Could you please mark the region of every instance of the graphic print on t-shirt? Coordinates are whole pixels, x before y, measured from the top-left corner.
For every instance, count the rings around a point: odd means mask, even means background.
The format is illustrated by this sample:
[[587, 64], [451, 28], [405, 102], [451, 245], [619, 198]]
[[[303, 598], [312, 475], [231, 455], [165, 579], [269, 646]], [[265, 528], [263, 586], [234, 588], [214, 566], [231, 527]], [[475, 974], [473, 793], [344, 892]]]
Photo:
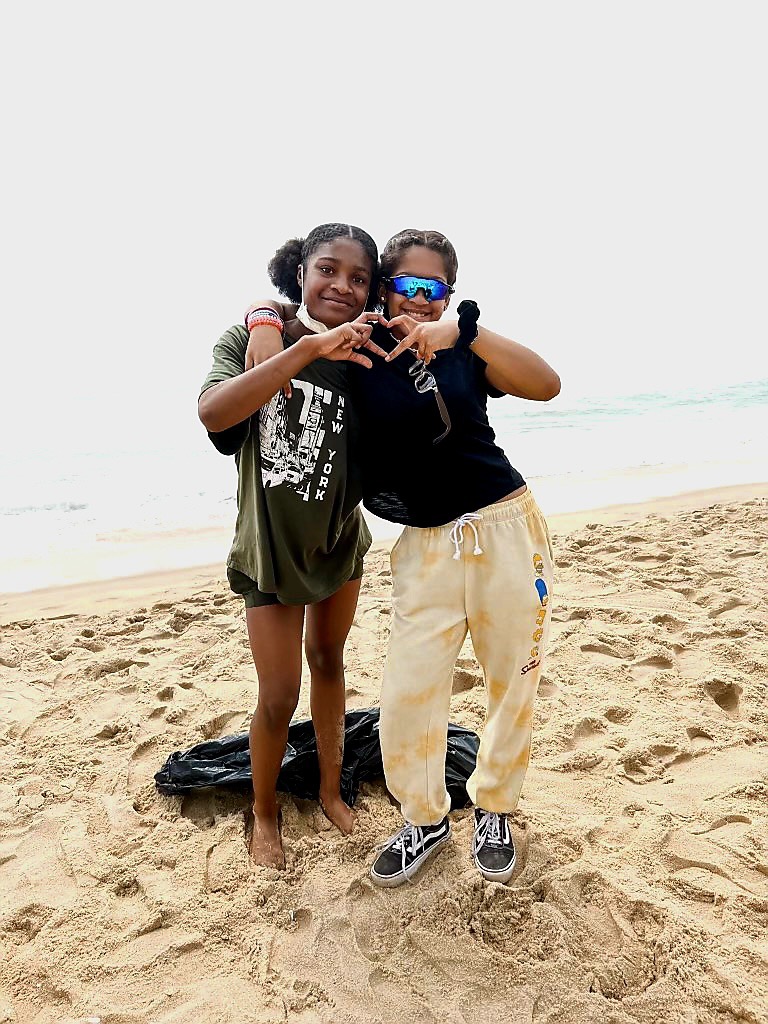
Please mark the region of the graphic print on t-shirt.
[[[345, 396], [301, 380], [292, 380], [292, 396], [287, 400], [282, 391], [260, 410], [260, 441], [262, 481], [265, 488], [286, 485], [305, 500], [323, 500], [338, 452], [332, 440], [344, 430]], [[312, 482], [319, 464], [320, 468], [319, 480]]]

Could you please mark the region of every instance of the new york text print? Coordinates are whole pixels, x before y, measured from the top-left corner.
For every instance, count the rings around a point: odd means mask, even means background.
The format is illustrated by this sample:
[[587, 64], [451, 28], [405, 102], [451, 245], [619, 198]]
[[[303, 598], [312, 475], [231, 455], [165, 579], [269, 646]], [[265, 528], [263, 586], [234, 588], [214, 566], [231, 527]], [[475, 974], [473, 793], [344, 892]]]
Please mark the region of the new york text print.
[[304, 501], [323, 501], [338, 454], [338, 439], [344, 429], [345, 399], [343, 395], [302, 380], [292, 380], [292, 396], [287, 400], [282, 391], [260, 410], [259, 419], [262, 480], [264, 488], [286, 486], [301, 496]]

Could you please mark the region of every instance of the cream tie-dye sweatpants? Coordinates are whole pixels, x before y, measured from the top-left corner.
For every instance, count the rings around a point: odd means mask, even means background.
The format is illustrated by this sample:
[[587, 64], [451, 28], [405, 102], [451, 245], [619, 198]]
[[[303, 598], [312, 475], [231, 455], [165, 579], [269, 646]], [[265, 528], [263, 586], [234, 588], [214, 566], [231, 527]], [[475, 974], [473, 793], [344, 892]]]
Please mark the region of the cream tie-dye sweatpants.
[[475, 806], [502, 814], [516, 808], [529, 758], [534, 703], [551, 616], [552, 558], [547, 526], [529, 490], [515, 498], [480, 510], [446, 526], [426, 529], [406, 527], [392, 550], [393, 620], [381, 694], [380, 737], [387, 787], [400, 804], [404, 818], [415, 825], [437, 824], [451, 805], [445, 785], [445, 763], [449, 710], [455, 660], [469, 630], [477, 659], [484, 672], [488, 710], [475, 769], [466, 786]]

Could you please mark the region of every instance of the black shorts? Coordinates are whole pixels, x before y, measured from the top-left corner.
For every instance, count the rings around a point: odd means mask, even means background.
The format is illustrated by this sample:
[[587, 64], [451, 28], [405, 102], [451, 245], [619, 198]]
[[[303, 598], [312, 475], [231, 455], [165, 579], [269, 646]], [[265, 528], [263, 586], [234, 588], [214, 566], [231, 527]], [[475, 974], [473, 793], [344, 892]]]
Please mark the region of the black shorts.
[[[231, 590], [242, 597], [246, 608], [283, 604], [275, 593], [269, 593], [260, 591], [255, 581], [242, 572], [228, 566], [227, 575]], [[361, 557], [355, 564], [348, 582], [361, 579], [363, 575], [364, 565], [363, 559]]]

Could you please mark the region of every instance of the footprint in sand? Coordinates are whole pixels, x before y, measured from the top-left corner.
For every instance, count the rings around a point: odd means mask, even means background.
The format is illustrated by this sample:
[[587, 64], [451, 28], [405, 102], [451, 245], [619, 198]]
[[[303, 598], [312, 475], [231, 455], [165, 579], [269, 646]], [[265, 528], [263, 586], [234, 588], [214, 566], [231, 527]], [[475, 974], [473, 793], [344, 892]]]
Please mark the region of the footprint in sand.
[[103, 635], [112, 638], [137, 634], [143, 631], [144, 627], [144, 622], [138, 622], [134, 623], [129, 623], [125, 625], [104, 631]]
[[749, 829], [752, 824], [752, 820], [747, 814], [733, 813], [725, 816], [700, 829], [691, 829], [692, 835], [708, 835], [715, 841], [724, 841], [729, 845], [743, 836]]
[[[683, 829], [676, 829], [667, 836], [663, 846], [663, 855], [670, 870], [670, 882], [672, 886], [686, 896], [707, 902], [716, 902], [724, 897], [732, 897], [747, 894], [764, 898], [768, 891], [768, 881], [758, 865], [745, 867], [744, 855], [726, 839], [725, 830], [733, 822], [724, 820], [704, 832], [689, 832]], [[747, 816], [733, 816], [743, 818]]]
[[12, 938], [14, 942], [27, 943], [34, 939], [54, 914], [53, 908], [39, 903], [30, 903], [22, 906], [3, 918], [0, 928], [0, 934], [4, 934]]
[[724, 599], [716, 602], [713, 606], [708, 609], [707, 614], [710, 619], [718, 618], [736, 609], [747, 606], [747, 602], [740, 599], [732, 594]]
[[693, 750], [709, 748], [714, 741], [714, 737], [704, 729], [698, 726], [690, 726], [686, 728], [686, 732]]
[[177, 706], [164, 711], [165, 721], [169, 724], [178, 724], [188, 717], [189, 713], [188, 709]]
[[687, 647], [680, 645], [674, 645], [673, 649], [674, 651], [677, 668], [681, 676], [685, 679], [696, 679], [704, 672], [710, 663], [710, 658], [704, 653], [693, 647]]
[[610, 723], [622, 725], [627, 724], [633, 717], [635, 713], [634, 709], [627, 707], [618, 705], [607, 708], [603, 713], [604, 716]]
[[131, 667], [135, 666], [141, 668], [147, 667], [149, 662], [136, 660], [131, 658], [117, 657], [104, 661], [98, 662], [85, 670], [85, 674], [92, 679], [98, 679], [110, 674], [126, 673]]
[[228, 712], [224, 712], [202, 723], [199, 727], [205, 741], [242, 731], [248, 720], [249, 716], [245, 715], [242, 710], [233, 710]]
[[453, 675], [452, 692], [453, 695], [466, 692], [477, 686], [483, 686], [482, 671], [478, 668], [456, 668]]
[[738, 559], [756, 556], [760, 554], [760, 550], [756, 548], [739, 548], [728, 553], [728, 557], [732, 559]]
[[645, 668], [659, 670], [672, 670], [675, 666], [675, 660], [673, 651], [666, 649], [659, 649], [658, 651], [636, 659], [633, 663], [632, 668]]
[[[622, 752], [618, 759], [618, 763], [625, 777], [636, 784], [644, 784], [660, 780], [667, 781], [666, 776], [667, 769], [671, 766], [691, 759], [691, 753], [687, 750], [683, 750], [674, 743], [660, 742], [641, 747], [636, 746]], [[674, 781], [670, 775], [669, 780]]]
[[634, 544], [647, 544], [649, 538], [645, 535], [628, 533], [620, 536], [618, 539], [624, 543], [624, 546], [628, 546]]
[[567, 622], [575, 620], [582, 620], [590, 618], [591, 613], [589, 609], [582, 607], [577, 607], [570, 610], [562, 606], [554, 611], [552, 615], [553, 622]]
[[386, 971], [380, 968], [376, 968], [370, 972], [368, 979], [368, 984], [371, 990], [377, 998], [377, 1000], [390, 998], [393, 1002], [397, 1002], [400, 987], [397, 973], [390, 970]]
[[210, 794], [194, 792], [183, 797], [181, 802], [180, 811], [181, 816], [190, 820], [200, 829], [207, 829], [213, 827], [215, 823], [216, 804], [215, 797]]
[[713, 633], [712, 635], [726, 637], [732, 639], [739, 639], [748, 635], [753, 627], [753, 623], [747, 624], [736, 624], [732, 626], [727, 626]]
[[185, 632], [194, 622], [209, 617], [201, 612], [194, 613], [183, 609], [176, 609], [174, 613], [168, 621], [168, 626], [173, 632], [177, 634]]
[[589, 747], [602, 746], [604, 741], [606, 731], [608, 727], [603, 719], [591, 716], [587, 716], [579, 720], [572, 728], [572, 747]]
[[672, 554], [661, 549], [653, 551], [644, 550], [643, 552], [636, 553], [631, 556], [632, 561], [644, 563], [652, 567], [654, 565], [660, 565], [668, 561], [673, 557]]
[[205, 857], [203, 885], [207, 892], [235, 892], [248, 882], [249, 875], [249, 865], [243, 854], [242, 841], [231, 832], [208, 847]]
[[130, 758], [131, 763], [128, 767], [127, 788], [128, 793], [134, 793], [151, 780], [160, 766], [158, 747], [158, 739], [155, 735], [141, 741], [133, 751]]
[[679, 747], [674, 744], [657, 743], [649, 746], [649, 750], [652, 755], [660, 760], [663, 765], [670, 765], [681, 760], [687, 760], [687, 755], [685, 751], [681, 751]]
[[560, 692], [560, 688], [546, 673], [542, 673], [540, 679], [537, 691], [539, 696], [546, 699], [553, 698], [556, 694]]
[[580, 630], [580, 624], [576, 621], [558, 621], [553, 619], [550, 626], [550, 631], [548, 644], [548, 648], [551, 652], [562, 641], [566, 640]]
[[119, 946], [105, 957], [104, 964], [109, 968], [129, 968], [147, 971], [153, 964], [162, 963], [165, 969], [183, 954], [203, 947], [204, 937], [201, 933], [185, 932], [176, 928], [161, 928], [141, 935]]
[[[176, 634], [167, 630], [161, 630], [152, 634], [144, 635], [142, 638], [145, 644], [149, 641], [164, 641], [172, 639], [175, 641], [178, 638]], [[164, 649], [168, 649], [168, 645], [163, 645], [159, 647], [155, 646], [150, 647], [147, 649], [151, 652]], [[139, 651], [141, 654], [142, 650], [140, 647]]]
[[395, 909], [387, 898], [388, 894], [382, 895], [370, 881], [356, 879], [347, 890], [349, 901], [347, 908], [349, 919], [357, 946], [364, 957], [370, 961], [381, 961], [391, 955], [400, 940], [400, 930], [395, 915]]
[[122, 734], [124, 738], [128, 738], [132, 730], [131, 724], [126, 721], [112, 721], [104, 724], [99, 731], [94, 734], [94, 738], [99, 739], [110, 740], [114, 739]]
[[739, 717], [740, 699], [744, 688], [738, 683], [732, 680], [722, 679], [715, 677], [711, 677], [702, 683], [702, 689], [728, 717], [735, 719]]
[[651, 622], [655, 625], [659, 625], [677, 631], [681, 630], [687, 623], [667, 612], [654, 615], [651, 618]]
[[600, 635], [589, 639], [580, 645], [581, 652], [592, 656], [591, 660], [599, 664], [613, 664], [617, 661], [622, 661], [632, 657], [634, 653], [634, 649], [631, 644], [619, 637], [607, 637]]
[[[73, 643], [73, 646], [77, 648], [86, 650], [92, 653], [98, 653], [104, 650], [107, 645], [101, 641], [97, 640], [89, 640], [85, 639]], [[147, 653], [140, 650], [138, 653]]]
[[631, 663], [630, 670], [632, 678], [641, 683], [655, 673], [672, 671], [675, 667], [674, 653], [670, 651], [660, 651], [637, 659]]

